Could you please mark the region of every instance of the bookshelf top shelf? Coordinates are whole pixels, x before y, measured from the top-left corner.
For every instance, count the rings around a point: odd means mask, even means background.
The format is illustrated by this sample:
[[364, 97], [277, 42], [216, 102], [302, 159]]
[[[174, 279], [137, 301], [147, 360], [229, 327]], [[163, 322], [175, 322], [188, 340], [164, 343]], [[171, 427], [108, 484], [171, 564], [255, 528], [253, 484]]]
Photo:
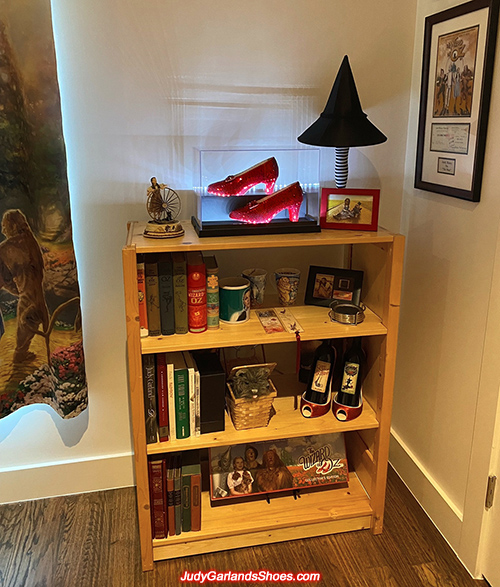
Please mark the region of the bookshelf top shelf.
[[394, 234], [380, 227], [377, 231], [326, 230], [316, 233], [305, 233], [258, 235], [251, 235], [199, 238], [189, 220], [181, 220], [185, 232], [184, 236], [168, 239], [153, 239], [144, 237], [143, 232], [147, 222], [141, 222], [133, 221], [128, 224], [128, 231], [126, 247], [134, 247], [137, 253], [151, 253], [158, 252], [198, 250], [205, 251], [271, 248], [335, 245], [381, 243], [391, 243], [394, 239]]

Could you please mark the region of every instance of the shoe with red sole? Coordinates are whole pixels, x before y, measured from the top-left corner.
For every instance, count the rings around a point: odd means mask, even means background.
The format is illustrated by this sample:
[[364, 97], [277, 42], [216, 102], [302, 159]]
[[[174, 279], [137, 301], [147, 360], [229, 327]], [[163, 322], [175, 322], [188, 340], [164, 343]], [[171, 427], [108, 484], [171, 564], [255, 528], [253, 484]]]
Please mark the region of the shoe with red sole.
[[246, 223], [255, 224], [269, 223], [278, 213], [287, 208], [289, 213], [289, 220], [296, 223], [299, 219], [299, 213], [301, 204], [303, 200], [303, 192], [299, 182], [296, 182], [270, 195], [264, 197], [258, 200], [251, 201], [243, 207], [232, 211], [229, 215], [231, 219]]
[[244, 194], [253, 187], [261, 183], [265, 183], [265, 194], [272, 194], [279, 172], [277, 161], [273, 156], [236, 175], [230, 175], [224, 180], [209, 185], [206, 191], [210, 194], [224, 197], [239, 196]]

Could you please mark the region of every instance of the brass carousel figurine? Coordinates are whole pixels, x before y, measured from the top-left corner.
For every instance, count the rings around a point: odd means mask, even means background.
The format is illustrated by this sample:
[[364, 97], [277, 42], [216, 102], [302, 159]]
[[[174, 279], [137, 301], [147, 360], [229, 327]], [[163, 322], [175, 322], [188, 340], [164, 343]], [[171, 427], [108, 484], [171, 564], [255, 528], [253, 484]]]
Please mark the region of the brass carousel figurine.
[[147, 210], [149, 215], [152, 219], [148, 223], [144, 231], [144, 236], [150, 238], [169, 238], [182, 236], [185, 233], [180, 222], [176, 219], [180, 213], [181, 209], [181, 202], [177, 193], [166, 185], [157, 181], [156, 177], [151, 177], [151, 184], [147, 190]]

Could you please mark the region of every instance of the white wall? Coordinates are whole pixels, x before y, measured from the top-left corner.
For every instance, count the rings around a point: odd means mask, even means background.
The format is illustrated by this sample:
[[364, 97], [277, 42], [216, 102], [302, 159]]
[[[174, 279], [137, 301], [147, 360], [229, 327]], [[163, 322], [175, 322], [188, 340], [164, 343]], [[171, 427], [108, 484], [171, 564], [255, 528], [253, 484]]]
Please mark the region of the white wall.
[[[73, 421], [63, 421], [47, 407], [28, 407], [0, 421], [0, 471], [2, 475], [1, 502], [133, 484], [125, 356], [125, 329], [121, 258], [127, 219], [145, 219], [145, 189], [152, 174], [173, 186], [185, 198], [185, 218], [193, 212], [192, 191], [196, 147], [240, 146], [295, 147], [297, 136], [316, 118], [323, 108], [344, 54], [348, 54], [363, 107], [372, 122], [390, 138], [386, 144], [352, 151], [350, 186], [382, 187], [381, 223], [391, 230], [399, 230], [411, 68], [415, 1], [407, 1], [402, 19], [398, 0], [345, 2], [338, 0], [256, 0], [252, 2], [217, 0], [208, 3], [202, 0], [87, 0], [83, 3], [52, 0], [76, 248], [82, 294], [83, 327], [89, 386], [89, 409]], [[333, 182], [333, 151], [325, 150], [322, 163], [324, 182]]]
[[[443, 0], [418, 0], [406, 171], [403, 202], [402, 231], [407, 235], [406, 256], [393, 420], [392, 463], [441, 531], [473, 573], [486, 480], [493, 421], [498, 390], [498, 375], [491, 377], [491, 366], [482, 361], [492, 344], [499, 345], [494, 333], [486, 339], [493, 273], [495, 265], [500, 211], [497, 164], [500, 154], [500, 63], [497, 50], [481, 201], [473, 203], [414, 189], [413, 185], [424, 23], [424, 17], [461, 3]], [[485, 369], [490, 369], [488, 387], [484, 379]]]

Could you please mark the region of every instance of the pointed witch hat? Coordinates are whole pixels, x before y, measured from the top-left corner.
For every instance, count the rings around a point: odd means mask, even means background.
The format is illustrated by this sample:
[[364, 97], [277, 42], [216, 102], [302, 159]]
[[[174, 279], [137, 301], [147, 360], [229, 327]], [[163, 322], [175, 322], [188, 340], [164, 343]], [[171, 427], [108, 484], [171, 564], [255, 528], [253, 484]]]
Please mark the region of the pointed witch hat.
[[372, 124], [362, 110], [360, 101], [347, 55], [343, 59], [325, 108], [318, 119], [296, 139], [302, 143], [316, 146], [335, 147], [349, 147], [375, 145], [386, 141], [387, 137]]

